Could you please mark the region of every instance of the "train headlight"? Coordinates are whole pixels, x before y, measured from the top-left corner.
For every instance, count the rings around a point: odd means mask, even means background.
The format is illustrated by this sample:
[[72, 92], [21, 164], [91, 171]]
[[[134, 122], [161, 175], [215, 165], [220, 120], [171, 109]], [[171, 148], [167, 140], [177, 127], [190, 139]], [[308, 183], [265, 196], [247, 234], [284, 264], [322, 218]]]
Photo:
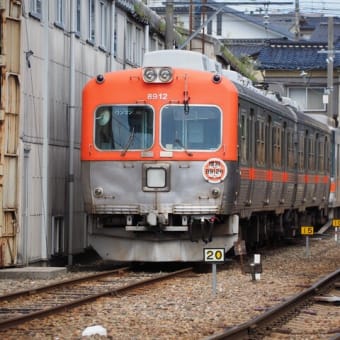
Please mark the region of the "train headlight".
[[98, 198], [103, 196], [103, 188], [99, 187], [98, 187], [94, 189], [94, 196]]
[[143, 71], [143, 78], [145, 82], [153, 82], [155, 81], [157, 77], [157, 73], [156, 73], [155, 69], [151, 68], [145, 68]]
[[143, 69], [143, 80], [148, 83], [168, 83], [172, 81], [173, 77], [173, 73], [171, 68], [169, 67], [157, 67], [155, 68], [151, 67], [147, 67]]
[[172, 77], [172, 73], [170, 68], [162, 68], [161, 70], [160, 68], [159, 75], [159, 79], [163, 82], [167, 82], [171, 81]]

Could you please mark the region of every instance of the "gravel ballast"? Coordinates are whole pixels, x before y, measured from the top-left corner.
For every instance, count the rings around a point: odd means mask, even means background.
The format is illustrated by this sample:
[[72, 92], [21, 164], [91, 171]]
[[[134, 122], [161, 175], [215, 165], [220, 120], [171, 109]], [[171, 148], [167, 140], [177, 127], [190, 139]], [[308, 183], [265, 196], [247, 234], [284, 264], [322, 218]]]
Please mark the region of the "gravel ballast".
[[[94, 303], [72, 309], [66, 312], [39, 320], [34, 320], [19, 327], [15, 330], [0, 331], [0, 339], [75, 339], [90, 338], [95, 339], [201, 339], [226, 328], [232, 327], [255, 317], [306, 288], [325, 275], [339, 268], [340, 262], [340, 243], [335, 242], [334, 238], [319, 238], [310, 239], [310, 256], [306, 257], [306, 248], [303, 242], [281, 248], [261, 251], [263, 271], [260, 280], [253, 281], [251, 275], [243, 273], [239, 259], [223, 266], [217, 265], [217, 283], [215, 295], [212, 288], [212, 273], [198, 274], [180, 277], [159, 283], [151, 288], [137, 290], [132, 293], [115, 297], [100, 298]], [[0, 294], [47, 284], [51, 281], [11, 280], [0, 280]], [[100, 325], [106, 330], [107, 336], [82, 337], [82, 333], [88, 326]], [[84, 274], [71, 272], [62, 275], [58, 280], [79, 276]], [[340, 323], [340, 313], [331, 320], [336, 328]], [[303, 339], [313, 339], [312, 335]]]

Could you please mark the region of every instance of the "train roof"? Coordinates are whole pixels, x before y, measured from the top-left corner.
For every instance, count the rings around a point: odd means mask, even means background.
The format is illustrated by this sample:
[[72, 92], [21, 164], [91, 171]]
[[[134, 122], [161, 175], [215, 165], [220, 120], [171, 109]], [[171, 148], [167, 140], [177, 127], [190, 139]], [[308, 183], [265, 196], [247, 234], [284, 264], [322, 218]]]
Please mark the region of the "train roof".
[[182, 68], [205, 71], [212, 72], [216, 72], [221, 73], [221, 64], [214, 60], [209, 58], [205, 55], [198, 52], [191, 51], [185, 50], [177, 50], [159, 50], [145, 53], [142, 67], [160, 67], [164, 66]]
[[257, 104], [265, 107], [269, 110], [274, 110], [277, 114], [295, 122], [299, 121], [303, 124], [307, 124], [316, 128], [330, 130], [332, 125], [327, 118], [313, 117], [303, 112], [290, 98], [284, 97], [277, 97], [274, 93], [255, 88], [251, 80], [234, 71], [222, 69], [221, 64], [201, 53], [193, 51], [170, 49], [168, 50], [158, 50], [145, 53], [142, 67], [173, 67], [212, 72], [221, 74], [233, 83], [237, 89], [241, 98], [251, 100]]
[[279, 115], [299, 123], [308, 125], [321, 130], [329, 131], [335, 124], [325, 115], [321, 115], [313, 116], [305, 113], [298, 107], [294, 101], [287, 97], [276, 96], [274, 93], [258, 89], [254, 87], [251, 81], [247, 78], [234, 71], [224, 70], [221, 73], [233, 82], [237, 89], [241, 98], [244, 98], [252, 101], [259, 105], [264, 106], [269, 110], [274, 110]]

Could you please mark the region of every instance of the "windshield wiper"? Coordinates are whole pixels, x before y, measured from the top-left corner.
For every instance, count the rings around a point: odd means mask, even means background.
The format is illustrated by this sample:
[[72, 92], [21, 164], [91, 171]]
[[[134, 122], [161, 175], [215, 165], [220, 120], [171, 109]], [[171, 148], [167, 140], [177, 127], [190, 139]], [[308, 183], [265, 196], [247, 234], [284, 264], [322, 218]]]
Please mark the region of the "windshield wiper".
[[180, 139], [176, 138], [178, 139], [175, 139], [175, 144], [177, 144], [186, 152], [188, 156], [192, 156], [193, 154], [187, 150], [187, 149], [183, 144]]
[[121, 153], [121, 156], [124, 156], [130, 147], [134, 139], [135, 134], [134, 133], [134, 127], [133, 127], [131, 132], [127, 143], [124, 149]]

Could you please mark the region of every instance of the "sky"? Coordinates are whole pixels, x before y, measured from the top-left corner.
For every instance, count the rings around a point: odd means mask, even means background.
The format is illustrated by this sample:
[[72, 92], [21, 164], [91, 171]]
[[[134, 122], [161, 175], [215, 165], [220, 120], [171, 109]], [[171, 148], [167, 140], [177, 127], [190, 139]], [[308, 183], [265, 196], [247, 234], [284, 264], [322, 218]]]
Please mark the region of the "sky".
[[[236, 10], [247, 13], [253, 12], [254, 14], [265, 13], [265, 8], [267, 7], [269, 13], [286, 13], [295, 11], [295, 1], [299, 2], [300, 13], [305, 14], [315, 14], [327, 16], [336, 16], [340, 17], [340, 0], [210, 0], [212, 1], [224, 3], [228, 6]], [[147, 4], [150, 6], [158, 6], [165, 3], [170, 0], [147, 0]], [[190, 4], [190, 0], [173, 0], [175, 4], [177, 2]], [[242, 2], [250, 3], [252, 4], [239, 4]], [[205, 1], [209, 3], [209, 0], [201, 0], [201, 2]], [[196, 2], [200, 0], [191, 0], [192, 2]], [[289, 2], [292, 4], [281, 4]], [[235, 2], [235, 6], [230, 4]], [[263, 4], [268, 2], [268, 6]]]
[[[295, 0], [274, 0], [270, 1], [256, 0], [225, 0], [226, 2], [230, 3], [235, 2], [236, 4], [242, 2], [250, 2], [255, 4], [253, 5], [227, 5], [237, 10], [244, 12], [248, 12], [252, 11], [256, 13], [261, 9], [264, 10], [265, 8], [264, 2], [268, 2], [269, 6], [267, 7], [269, 12], [281, 13], [291, 12], [295, 10]], [[340, 0], [299, 0], [300, 13], [318, 14], [322, 14], [326, 16], [340, 16]], [[291, 2], [291, 4], [276, 4], [278, 3], [282, 3], [284, 2]], [[224, 2], [224, 0], [215, 0], [217, 2]]]

